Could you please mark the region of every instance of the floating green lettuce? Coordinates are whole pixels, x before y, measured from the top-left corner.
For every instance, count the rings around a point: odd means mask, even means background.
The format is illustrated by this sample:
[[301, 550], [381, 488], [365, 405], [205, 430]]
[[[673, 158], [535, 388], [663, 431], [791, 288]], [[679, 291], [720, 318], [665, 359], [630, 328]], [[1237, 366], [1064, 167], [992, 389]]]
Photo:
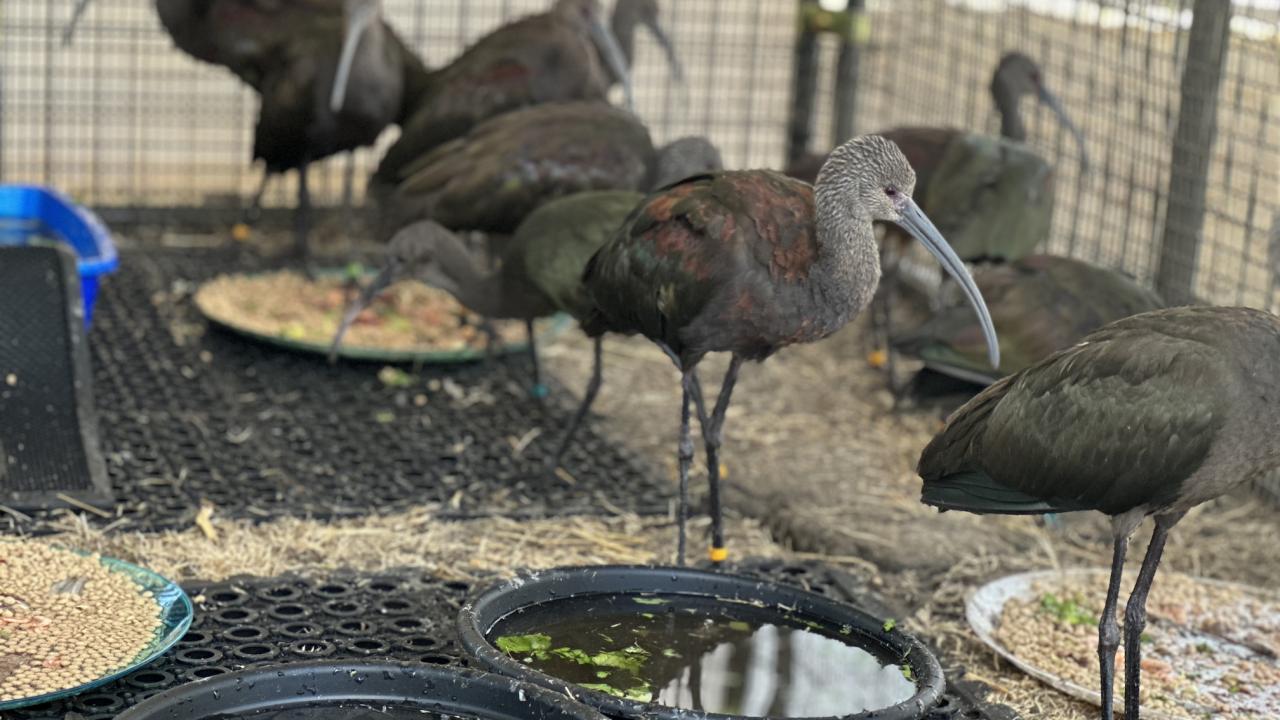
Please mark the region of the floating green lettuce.
[[634, 644], [621, 650], [601, 652], [591, 656], [590, 661], [595, 666], [629, 671], [634, 673], [640, 670], [649, 657], [649, 652]]
[[669, 601], [661, 598], [633, 597], [633, 601], [638, 604], [645, 605], [659, 605], [668, 604]]
[[743, 632], [750, 632], [751, 627], [746, 621], [730, 621], [727, 626], [733, 630]]
[[498, 637], [495, 641], [496, 647], [509, 654], [523, 654], [550, 651], [551, 637], [542, 633], [534, 633], [525, 635], [508, 635]]
[[884, 622], [882, 627], [884, 632], [890, 632], [894, 630], [896, 626], [896, 622], [893, 618], [889, 618]]
[[552, 649], [551, 653], [556, 656], [583, 665], [593, 664], [591, 656], [581, 649], [564, 647]]

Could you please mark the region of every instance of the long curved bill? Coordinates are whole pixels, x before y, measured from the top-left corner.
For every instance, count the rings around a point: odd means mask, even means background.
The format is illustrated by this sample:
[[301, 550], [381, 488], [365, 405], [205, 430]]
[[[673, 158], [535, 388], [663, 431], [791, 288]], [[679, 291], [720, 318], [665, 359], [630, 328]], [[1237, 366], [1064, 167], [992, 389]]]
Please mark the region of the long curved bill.
[[343, 42], [337, 67], [334, 77], [330, 100], [330, 110], [336, 113], [340, 112], [345, 102], [345, 97], [356, 52], [363, 37], [377, 16], [377, 0], [347, 0], [344, 9], [344, 27]]
[[64, 47], [68, 46], [71, 42], [80, 21], [91, 0], [77, 0], [72, 10], [72, 14], [62, 33], [61, 42]]
[[1057, 117], [1062, 124], [1072, 135], [1077, 143], [1081, 160], [1081, 173], [1088, 173], [1090, 164], [1084, 138], [1082, 132], [1070, 118], [1060, 100], [1044, 86], [1040, 85], [1038, 91], [1039, 100], [1049, 108]]
[[682, 63], [679, 58], [672, 40], [656, 19], [646, 20], [645, 24], [661, 47], [667, 58], [671, 71], [672, 78], [682, 86], [685, 82], [685, 76]]
[[610, 69], [620, 81], [623, 87], [625, 107], [629, 110], [634, 111], [634, 102], [631, 76], [626, 59], [617, 40], [609, 28], [598, 18], [592, 17], [589, 25], [592, 38]]
[[900, 195], [900, 225], [923, 244], [926, 248], [940, 263], [945, 271], [958, 282], [967, 299], [976, 312], [987, 344], [988, 358], [992, 369], [998, 369], [1000, 362], [1000, 353], [997, 335], [987, 306], [976, 284], [968, 270], [943, 237], [939, 231], [914, 201], [904, 195]]
[[393, 283], [394, 277], [394, 268], [390, 265], [386, 265], [379, 273], [361, 292], [357, 297], [348, 307], [331, 343], [328, 358], [330, 363], [335, 362], [340, 348], [345, 335], [360, 313], [371, 304], [374, 298]]

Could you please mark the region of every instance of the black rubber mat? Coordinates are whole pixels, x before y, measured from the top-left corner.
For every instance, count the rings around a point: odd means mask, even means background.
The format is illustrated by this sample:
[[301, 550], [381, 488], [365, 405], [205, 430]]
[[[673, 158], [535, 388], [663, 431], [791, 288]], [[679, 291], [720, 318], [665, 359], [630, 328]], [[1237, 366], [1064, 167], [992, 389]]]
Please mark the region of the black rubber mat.
[[[465, 583], [447, 582], [412, 572], [383, 575], [341, 573], [315, 580], [292, 578], [241, 578], [215, 584], [192, 584], [187, 588], [197, 605], [196, 621], [181, 643], [156, 663], [106, 687], [75, 698], [12, 712], [12, 720], [63, 720], [72, 716], [85, 720], [106, 720], [149, 696], [179, 684], [244, 668], [307, 660], [391, 659], [445, 665], [465, 666], [453, 623], [458, 610], [473, 589]], [[849, 577], [821, 566], [767, 562], [735, 568], [873, 609], [876, 604]], [[1016, 716], [1006, 707], [983, 703], [977, 684], [959, 681], [960, 671], [952, 667], [947, 695], [923, 720], [1010, 720]]]
[[[666, 513], [672, 493], [671, 485], [639, 470], [639, 463], [586, 427], [565, 463], [570, 480], [544, 472], [542, 463], [569, 416], [574, 397], [556, 386], [551, 399], [541, 402], [530, 397], [527, 357], [515, 356], [493, 362], [419, 368], [410, 387], [386, 387], [376, 378], [380, 365], [343, 363], [332, 367], [323, 358], [271, 348], [206, 325], [189, 298], [198, 283], [221, 272], [254, 270], [225, 251], [185, 249], [126, 252], [119, 271], [106, 282], [95, 315], [90, 344], [103, 449], [117, 505], [107, 517], [88, 515], [93, 524], [145, 529], [188, 527], [203, 501], [214, 503], [220, 516], [263, 519], [286, 515], [328, 517], [387, 512], [422, 503], [441, 503], [442, 514], [536, 516], [596, 513], [609, 506], [644, 513]], [[50, 515], [20, 516], [0, 513], [0, 531], [47, 529]], [[515, 447], [530, 436], [535, 438], [517, 455]]]
[[63, 506], [69, 501], [110, 507], [107, 477], [97, 438], [88, 352], [84, 339], [83, 310], [75, 254], [55, 246], [0, 246], [0, 504], [23, 511]]

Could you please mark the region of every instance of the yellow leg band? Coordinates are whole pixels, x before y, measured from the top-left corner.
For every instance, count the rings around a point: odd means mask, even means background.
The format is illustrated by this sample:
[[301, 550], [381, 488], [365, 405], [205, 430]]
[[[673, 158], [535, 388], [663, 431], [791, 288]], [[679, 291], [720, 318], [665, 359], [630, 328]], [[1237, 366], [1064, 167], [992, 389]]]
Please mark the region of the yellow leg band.
[[232, 228], [231, 232], [233, 239], [240, 242], [244, 242], [250, 239], [252, 232], [250, 227], [243, 223], [236, 223]]
[[728, 552], [727, 548], [719, 547], [711, 547], [709, 553], [709, 559], [714, 563], [720, 563], [725, 561], [728, 556]]

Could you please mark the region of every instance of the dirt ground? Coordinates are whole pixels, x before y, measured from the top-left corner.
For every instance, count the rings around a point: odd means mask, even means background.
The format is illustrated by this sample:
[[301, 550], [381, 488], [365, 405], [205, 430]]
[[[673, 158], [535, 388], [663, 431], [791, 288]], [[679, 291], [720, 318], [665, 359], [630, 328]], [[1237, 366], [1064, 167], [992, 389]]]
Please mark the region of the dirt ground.
[[[765, 363], [744, 366], [725, 429], [727, 539], [732, 556], [818, 559], [859, 571], [901, 614], [901, 626], [931, 635], [943, 651], [964, 664], [969, 675], [992, 686], [991, 700], [1008, 704], [1026, 718], [1085, 720], [1098, 712], [1019, 673], [978, 643], [962, 617], [965, 595], [986, 581], [1021, 570], [1075, 566], [1105, 566], [1109, 558], [1109, 528], [1104, 518], [1089, 513], [1064, 516], [1061, 528], [1046, 531], [1035, 519], [939, 513], [918, 503], [919, 481], [913, 470], [919, 451], [942, 423], [938, 409], [894, 410], [882, 373], [867, 365], [865, 327], [856, 322], [823, 343], [787, 349]], [[70, 523], [61, 541], [149, 565], [178, 579], [215, 579], [247, 572], [258, 574], [347, 566], [375, 569], [412, 565], [455, 578], [574, 563], [669, 561], [674, 534], [669, 522], [623, 515], [517, 524], [504, 519], [446, 523], [432, 518], [430, 507], [392, 516], [327, 523], [293, 519], [258, 525], [220, 521], [215, 512], [206, 523], [179, 533], [102, 535]], [[631, 447], [675, 482], [674, 455], [679, 403], [678, 374], [660, 351], [643, 339], [610, 338], [605, 345], [605, 384], [595, 408], [606, 434]], [[1272, 587], [1280, 573], [1280, 557], [1274, 551], [1278, 534], [1272, 511], [1245, 492], [1194, 510], [1174, 531], [1165, 558], [1167, 567], [1199, 575]], [[544, 365], [576, 396], [585, 385], [590, 361], [589, 341], [573, 330], [543, 349]], [[710, 395], [726, 365], [725, 358], [709, 358], [701, 368]], [[223, 242], [212, 236], [160, 234], [148, 240], [201, 245]], [[1134, 578], [1145, 545], [1145, 529], [1134, 542], [1127, 578]], [[693, 552], [704, 546], [707, 521], [699, 516], [691, 527]], [[690, 485], [699, 499], [705, 490], [706, 470], [699, 465]], [[345, 243], [325, 242], [332, 250], [345, 251]]]

